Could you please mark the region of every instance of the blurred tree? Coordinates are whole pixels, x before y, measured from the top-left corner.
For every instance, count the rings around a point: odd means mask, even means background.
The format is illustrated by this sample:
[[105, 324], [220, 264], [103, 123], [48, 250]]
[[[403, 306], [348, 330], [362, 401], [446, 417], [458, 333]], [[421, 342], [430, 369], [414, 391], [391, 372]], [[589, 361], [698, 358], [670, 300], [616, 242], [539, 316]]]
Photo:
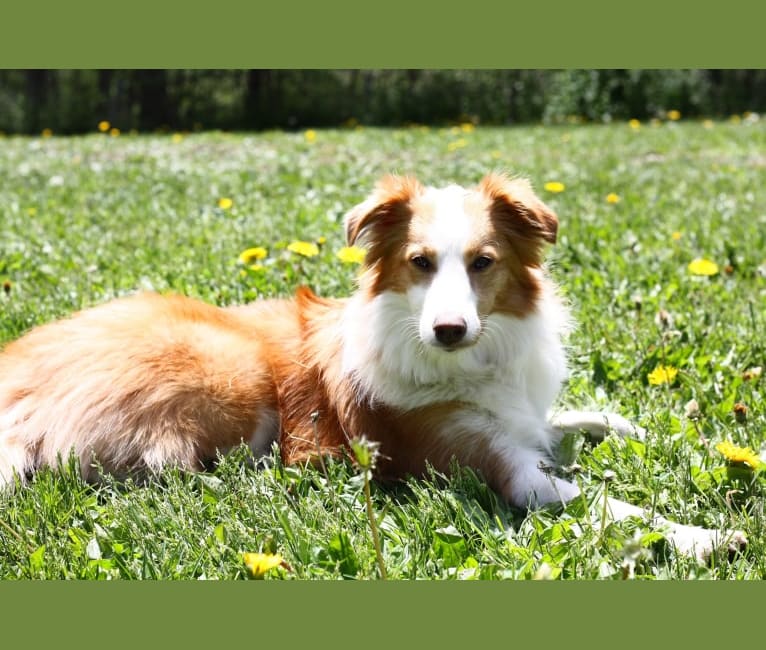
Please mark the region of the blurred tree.
[[142, 130], [155, 130], [160, 129], [164, 130], [175, 128], [177, 121], [177, 109], [172, 104], [168, 89], [168, 76], [166, 70], [154, 69], [149, 69], [133, 75], [133, 81], [138, 112], [138, 128]]
[[680, 110], [684, 117], [724, 116], [745, 111], [762, 112], [766, 110], [766, 70], [620, 70], [445, 70], [441, 69], [287, 70], [282, 69], [220, 70], [0, 70], [0, 130], [35, 134], [47, 127], [60, 134], [92, 131], [104, 119], [121, 129], [257, 129], [338, 126], [352, 118], [362, 124], [387, 126], [414, 123], [446, 124], [466, 120], [487, 124], [505, 124], [535, 121], [560, 122], [575, 116], [594, 121], [662, 116], [670, 109]]
[[38, 69], [31, 69], [26, 71], [26, 91], [24, 99], [24, 130], [28, 133], [38, 133], [44, 128], [51, 128], [43, 125], [49, 96], [51, 75], [48, 70]]
[[258, 129], [270, 128], [277, 125], [277, 117], [281, 112], [281, 98], [279, 94], [280, 89], [277, 80], [281, 72], [265, 69], [252, 69], [247, 71], [245, 87], [244, 108], [244, 124], [247, 128]]

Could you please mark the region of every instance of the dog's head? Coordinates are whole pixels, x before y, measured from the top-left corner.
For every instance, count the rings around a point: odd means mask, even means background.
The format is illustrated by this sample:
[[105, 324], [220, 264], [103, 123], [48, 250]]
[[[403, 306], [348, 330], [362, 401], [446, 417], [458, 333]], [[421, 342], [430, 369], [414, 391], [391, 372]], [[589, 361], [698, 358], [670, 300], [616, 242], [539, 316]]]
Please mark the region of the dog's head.
[[473, 346], [480, 338], [490, 315], [498, 314], [522, 318], [535, 309], [541, 289], [542, 252], [545, 243], [555, 243], [558, 223], [556, 214], [535, 195], [528, 181], [494, 173], [484, 177], [476, 187], [468, 189], [454, 185], [439, 189], [424, 186], [412, 177], [388, 176], [382, 179], [368, 198], [350, 211], [344, 219], [348, 243], [363, 246], [367, 251], [359, 287], [372, 298], [390, 291], [404, 299], [421, 343], [428, 348], [452, 351]]

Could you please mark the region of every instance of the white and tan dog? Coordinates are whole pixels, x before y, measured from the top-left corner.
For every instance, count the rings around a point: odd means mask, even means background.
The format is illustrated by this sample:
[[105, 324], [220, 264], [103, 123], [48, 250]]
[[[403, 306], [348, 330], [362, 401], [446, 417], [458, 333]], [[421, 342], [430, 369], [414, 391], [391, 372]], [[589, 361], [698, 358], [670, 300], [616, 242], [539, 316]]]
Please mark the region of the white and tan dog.
[[[573, 499], [579, 488], [544, 471], [563, 432], [585, 428], [596, 432], [643, 433], [618, 415], [571, 412], [549, 421], [549, 411], [568, 370], [562, 340], [570, 319], [542, 265], [544, 246], [556, 240], [558, 219], [523, 180], [490, 173], [475, 187], [427, 188], [411, 177], [387, 176], [380, 181], [369, 198], [345, 215], [347, 241], [368, 249], [356, 292], [349, 299], [325, 299], [301, 288], [293, 299], [258, 301], [244, 307], [220, 308], [184, 297], [143, 294], [114, 301], [37, 328], [9, 345], [0, 356], [0, 481], [7, 482], [75, 452], [85, 477], [94, 478], [93, 457], [110, 473], [156, 471], [169, 464], [195, 470], [217, 454], [246, 440], [256, 453], [265, 453], [276, 439], [285, 463], [302, 462], [321, 452], [338, 453], [357, 435], [381, 443], [380, 478], [423, 474], [427, 464], [447, 473], [452, 459], [478, 470], [492, 488], [512, 504], [524, 507]], [[704, 557], [719, 543], [744, 543], [742, 533], [725, 533], [659, 520], [678, 549]], [[611, 499], [613, 517], [644, 516], [640, 508]]]

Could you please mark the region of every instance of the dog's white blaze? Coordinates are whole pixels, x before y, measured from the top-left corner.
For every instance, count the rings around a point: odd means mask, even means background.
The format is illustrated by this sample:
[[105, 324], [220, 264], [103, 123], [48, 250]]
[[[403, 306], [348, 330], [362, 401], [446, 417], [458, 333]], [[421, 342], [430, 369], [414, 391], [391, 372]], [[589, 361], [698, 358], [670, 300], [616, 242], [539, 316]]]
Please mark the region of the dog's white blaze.
[[464, 188], [453, 185], [442, 189], [436, 189], [430, 188], [424, 193], [423, 200], [434, 206], [434, 218], [431, 223], [428, 233], [429, 245], [441, 250], [457, 247], [462, 250], [462, 246], [470, 237], [472, 233], [472, 225], [464, 209], [464, 202], [468, 194]]
[[437, 321], [456, 322], [462, 319], [467, 327], [465, 342], [474, 342], [481, 332], [481, 324], [477, 310], [477, 295], [473, 289], [465, 263], [464, 252], [465, 243], [470, 239], [472, 224], [463, 207], [466, 192], [462, 187], [452, 186], [440, 191], [431, 189], [424, 195], [435, 207], [435, 215], [427, 230], [423, 244], [436, 253], [436, 270], [427, 283], [413, 286], [407, 293], [412, 311], [420, 314], [418, 330], [422, 342], [432, 345], [436, 344], [434, 325]]
[[436, 344], [434, 325], [438, 322], [455, 322], [464, 321], [467, 327], [465, 342], [474, 342], [482, 329], [477, 310], [477, 297], [471, 286], [462, 255], [451, 250], [437, 257], [437, 270], [427, 286], [416, 285], [408, 293], [411, 304], [422, 313], [419, 322], [419, 334], [422, 341], [432, 345]]

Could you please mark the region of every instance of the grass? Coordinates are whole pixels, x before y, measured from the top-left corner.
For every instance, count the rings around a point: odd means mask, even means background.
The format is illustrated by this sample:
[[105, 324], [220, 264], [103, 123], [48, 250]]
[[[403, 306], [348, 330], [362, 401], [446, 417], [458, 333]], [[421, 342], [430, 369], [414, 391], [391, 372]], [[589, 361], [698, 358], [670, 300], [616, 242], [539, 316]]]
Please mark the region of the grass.
[[[345, 295], [353, 289], [354, 266], [334, 257], [343, 244], [341, 218], [385, 172], [412, 172], [429, 184], [474, 183], [489, 169], [501, 168], [527, 176], [561, 219], [559, 243], [548, 252], [551, 270], [573, 307], [578, 326], [570, 338], [572, 374], [558, 406], [616, 410], [650, 430], [647, 442], [573, 439], [568, 460], [585, 496], [566, 508], [527, 513], [507, 507], [469, 470], [389, 487], [372, 484], [369, 493], [388, 579], [494, 579], [548, 577], [567, 579], [763, 579], [766, 575], [763, 496], [766, 474], [728, 463], [714, 445], [726, 441], [764, 451], [764, 378], [748, 371], [764, 364], [766, 276], [766, 123], [745, 119], [738, 123], [665, 122], [633, 129], [626, 124], [547, 127], [317, 131], [313, 141], [301, 133], [163, 135], [8, 138], [0, 139], [0, 345], [38, 324], [137, 289], [176, 291], [222, 305], [289, 293], [304, 282], [323, 295]], [[149, 484], [84, 484], [70, 463], [59, 475], [44, 469], [27, 488], [0, 496], [0, 578], [247, 579], [243, 552], [277, 553], [285, 560], [265, 577], [295, 579], [377, 578], [381, 573], [368, 517], [364, 471], [350, 461], [328, 461], [324, 468], [282, 467], [275, 457], [266, 467], [253, 468], [243, 448], [224, 458], [214, 472], [192, 475], [171, 471]], [[751, 539], [747, 551], [731, 560], [716, 555], [707, 566], [674, 554], [658, 533], [637, 519], [610, 525], [600, 532], [587, 523], [598, 520], [604, 491], [691, 524], [741, 528]], [[269, 251], [254, 271], [237, 260], [241, 251], [257, 245]], [[716, 262], [719, 271], [713, 276], [693, 276], [687, 265], [698, 257]], [[291, 241], [322, 242], [317, 256], [303, 257], [285, 249]], [[648, 377], [660, 364], [678, 369], [671, 383], [651, 384]], [[542, 189], [549, 180], [565, 185], [558, 194]], [[686, 415], [693, 398], [700, 412]]]

